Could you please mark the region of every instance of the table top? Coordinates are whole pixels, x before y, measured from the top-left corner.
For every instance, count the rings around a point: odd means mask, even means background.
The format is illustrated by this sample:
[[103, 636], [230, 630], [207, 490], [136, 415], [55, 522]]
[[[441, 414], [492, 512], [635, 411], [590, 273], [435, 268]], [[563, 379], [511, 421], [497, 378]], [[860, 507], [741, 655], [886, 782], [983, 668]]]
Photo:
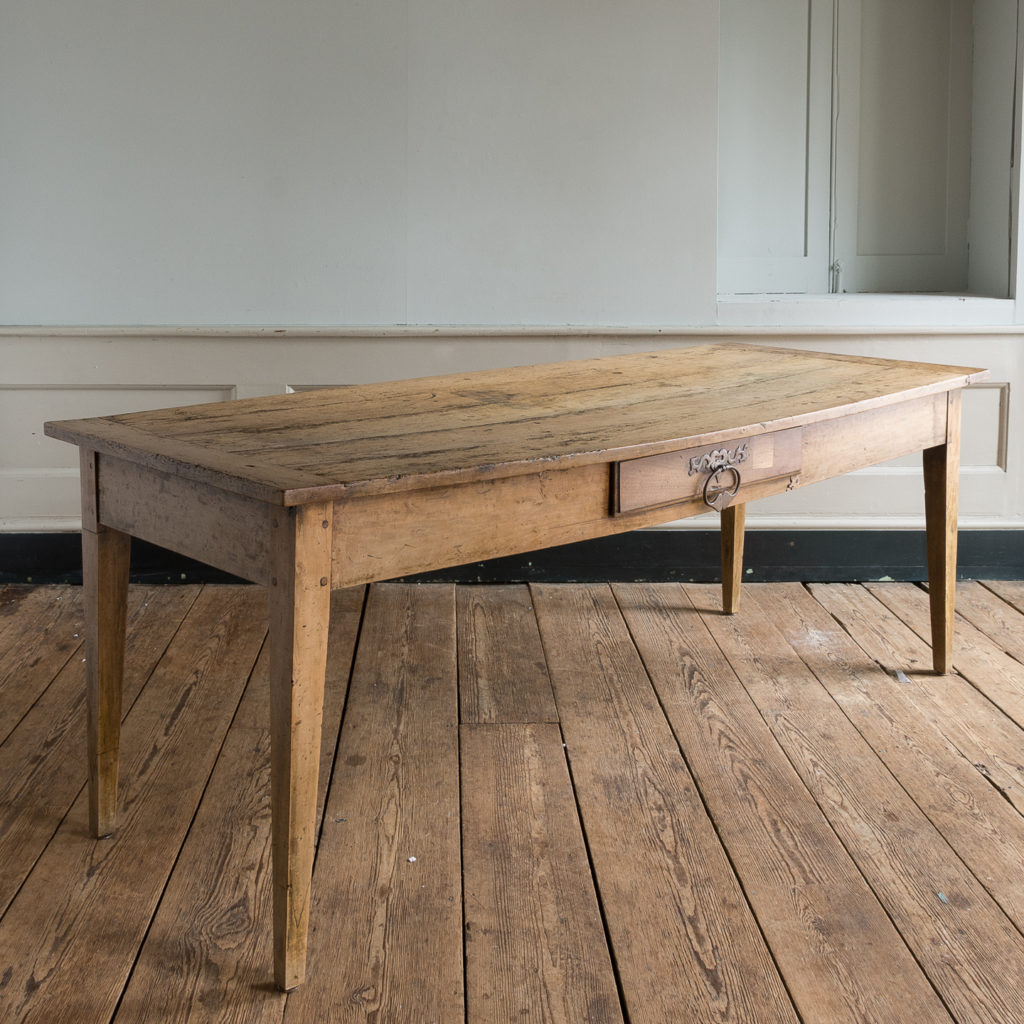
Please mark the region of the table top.
[[135, 413], [46, 423], [46, 435], [274, 504], [286, 505], [487, 479], [603, 461], [613, 461], [728, 440], [829, 419], [963, 386], [988, 375], [981, 369], [726, 343], [720, 344], [336, 388]]

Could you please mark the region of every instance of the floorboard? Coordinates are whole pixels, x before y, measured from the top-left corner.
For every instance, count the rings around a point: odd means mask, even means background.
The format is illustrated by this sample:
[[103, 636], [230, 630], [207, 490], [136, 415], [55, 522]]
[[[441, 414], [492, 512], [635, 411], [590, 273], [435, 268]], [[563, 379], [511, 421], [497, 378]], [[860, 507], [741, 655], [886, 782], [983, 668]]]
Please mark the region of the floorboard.
[[80, 588], [66, 587], [9, 587], [5, 592], [5, 600], [0, 606], [0, 734], [0, 742], [8, 736], [28, 710], [49, 685], [57, 673], [81, 647], [84, 623]]
[[996, 1024], [1024, 1021], [1024, 939], [890, 772], [777, 629], [778, 605], [765, 614], [763, 607], [747, 608], [742, 626], [733, 616], [713, 615], [717, 594], [704, 587], [688, 587], [712, 632], [791, 760], [944, 1002], [958, 1020]]
[[457, 591], [461, 721], [465, 723], [494, 723], [557, 722], [558, 718], [541, 640], [529, 590], [525, 586], [460, 586]]
[[288, 997], [285, 1023], [366, 1021], [397, 1024], [461, 1020], [464, 1006], [462, 928], [457, 677], [454, 586], [383, 584], [370, 590], [314, 874], [307, 981]]
[[482, 1024], [499, 1024], [524, 1019], [553, 1024], [620, 1024], [622, 1017], [618, 990], [577, 811], [543, 647], [529, 589], [515, 586], [466, 587], [457, 590], [461, 732], [462, 829], [467, 1017]]
[[[284, 1013], [285, 996], [266, 984], [266, 954], [271, 942], [271, 909], [269, 763], [270, 757], [268, 649], [263, 647], [180, 855], [117, 1012], [117, 1023], [149, 1021], [188, 1024], [277, 1024]], [[323, 718], [318, 814], [322, 812], [335, 753], [363, 603], [362, 587], [334, 593]]]
[[[969, 681], [1018, 724], [1024, 726], [1024, 666], [1005, 652], [1000, 645], [958, 614], [956, 626], [957, 641], [953, 656], [953, 665], [957, 672]], [[867, 589], [917, 633], [921, 637], [929, 636], [929, 611], [927, 594], [920, 588], [912, 584], [868, 584]]]
[[[924, 719], [908, 696], [908, 686], [875, 665], [864, 665], [862, 651], [803, 587], [784, 584], [791, 612], [778, 622], [780, 630], [878, 756], [951, 847], [1020, 930], [1024, 928], [1024, 888], [1021, 884], [1021, 852], [1024, 848], [1024, 818], [996, 787], [930, 720]], [[753, 600], [763, 603], [763, 596], [754, 591]]]
[[[86, 783], [86, 764], [80, 755], [85, 739], [84, 667], [80, 656], [71, 657], [0, 747], [0, 779], [5, 780], [5, 799], [0, 809], [0, 913], [5, 910]], [[166, 650], [169, 642], [198, 595], [198, 587], [135, 588], [129, 602], [123, 711], [126, 715]]]
[[622, 1024], [618, 992], [557, 723], [469, 725], [462, 728], [463, 832], [467, 1005], [468, 1017], [479, 1024], [503, 1024], [524, 1019], [552, 1024]]
[[1024, 581], [1014, 580], [1012, 581], [987, 581], [982, 583], [985, 587], [1000, 597], [1024, 615]]
[[719, 588], [675, 585], [472, 586], [387, 584], [336, 593], [328, 665], [308, 981], [288, 996], [273, 990], [270, 927], [266, 597], [258, 587], [131, 587], [119, 831], [110, 841], [87, 836], [80, 590], [64, 587], [0, 587], [0, 1020], [102, 1024], [305, 1024], [322, 1021], [368, 1024], [705, 1024], [1024, 1024], [1024, 582], [961, 583], [953, 673], [931, 674], [926, 591], [912, 584], [747, 584], [740, 614], [721, 615]]
[[1016, 607], [976, 581], [964, 581], [957, 586], [956, 606], [958, 613], [1008, 654], [1019, 662], [1024, 663], [1024, 634], [1020, 627], [1020, 614]]
[[533, 589], [581, 815], [630, 1021], [685, 1020], [747, 1022], [796, 1021], [794, 1010], [693, 781], [608, 585], [565, 587], [550, 585]]
[[[811, 593], [850, 634], [864, 652], [902, 685], [903, 692], [921, 714], [932, 722], [967, 759], [971, 761], [1020, 812], [1024, 812], [1024, 731], [980, 690], [960, 675], [937, 676], [920, 667], [930, 661], [930, 652], [925, 642], [894, 613], [863, 588], [845, 584], [815, 585], [810, 586]], [[959, 638], [954, 650], [954, 658], [959, 658]]]
[[[947, 1022], [949, 1018], [910, 952], [752, 700], [681, 587], [670, 585], [616, 586], [615, 590], [628, 624], [730, 857], [796, 1006], [805, 1021], [854, 1022]], [[744, 599], [749, 607], [758, 591], [752, 587]]]
[[225, 736], [265, 634], [262, 594], [252, 588], [235, 588], [228, 592], [205, 591], [195, 614], [188, 619], [125, 720], [122, 744], [122, 800], [118, 831], [112, 839], [96, 841], [88, 834], [86, 794], [81, 793], [0, 922], [0, 964], [4, 964], [5, 983], [0, 991], [0, 1019], [47, 1022], [108, 1020], [114, 1011]]

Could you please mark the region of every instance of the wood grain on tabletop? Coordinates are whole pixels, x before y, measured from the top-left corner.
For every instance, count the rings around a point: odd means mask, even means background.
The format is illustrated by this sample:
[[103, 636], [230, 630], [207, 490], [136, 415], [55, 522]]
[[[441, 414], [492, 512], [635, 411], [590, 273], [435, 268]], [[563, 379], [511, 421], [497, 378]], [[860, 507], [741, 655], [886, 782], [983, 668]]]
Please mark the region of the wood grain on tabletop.
[[868, 408], [893, 402], [893, 396], [934, 393], [985, 375], [983, 370], [731, 344], [706, 346], [332, 389], [48, 424], [49, 434], [158, 466], [203, 466], [208, 481], [248, 482], [248, 492], [270, 500], [284, 492], [334, 487], [320, 497], [339, 497], [347, 490], [410, 488], [439, 475], [486, 477], [537, 464], [608, 460], [641, 449], [644, 454], [671, 449], [679, 439], [713, 442], [718, 435], [762, 432], [765, 423], [790, 426], [826, 418], [855, 406]]

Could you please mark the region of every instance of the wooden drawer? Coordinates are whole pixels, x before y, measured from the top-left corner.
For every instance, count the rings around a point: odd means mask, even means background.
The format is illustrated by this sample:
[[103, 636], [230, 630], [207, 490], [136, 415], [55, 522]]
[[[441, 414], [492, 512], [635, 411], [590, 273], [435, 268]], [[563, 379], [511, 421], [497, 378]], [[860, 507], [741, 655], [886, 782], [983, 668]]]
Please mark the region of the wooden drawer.
[[720, 497], [714, 507], [724, 507], [733, 501], [742, 502], [744, 491], [752, 485], [800, 474], [802, 428], [792, 428], [715, 445], [709, 445], [618, 462], [614, 466], [612, 497], [612, 514], [622, 514], [692, 500], [703, 501], [706, 484], [718, 467], [727, 467], [712, 484], [709, 497], [720, 488], [738, 490], [734, 496], [727, 494]]

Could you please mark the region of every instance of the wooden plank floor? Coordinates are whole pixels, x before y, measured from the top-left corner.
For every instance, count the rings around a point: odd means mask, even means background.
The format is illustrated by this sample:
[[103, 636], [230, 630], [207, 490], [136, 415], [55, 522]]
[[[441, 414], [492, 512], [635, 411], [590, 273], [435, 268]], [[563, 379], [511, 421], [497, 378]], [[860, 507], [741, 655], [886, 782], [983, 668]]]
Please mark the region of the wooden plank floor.
[[137, 587], [130, 594], [120, 830], [110, 841], [86, 835], [80, 589], [68, 587], [0, 587], [0, 1020], [64, 1024], [175, 1022], [427, 1024], [706, 1024], [1024, 1024], [1024, 583], [962, 583], [954, 675], [929, 674], [927, 593], [916, 585], [746, 585], [739, 615], [721, 615], [718, 587], [666, 585], [453, 587], [388, 584], [336, 593], [329, 660], [308, 982], [286, 997], [271, 987], [266, 609], [258, 587]]

